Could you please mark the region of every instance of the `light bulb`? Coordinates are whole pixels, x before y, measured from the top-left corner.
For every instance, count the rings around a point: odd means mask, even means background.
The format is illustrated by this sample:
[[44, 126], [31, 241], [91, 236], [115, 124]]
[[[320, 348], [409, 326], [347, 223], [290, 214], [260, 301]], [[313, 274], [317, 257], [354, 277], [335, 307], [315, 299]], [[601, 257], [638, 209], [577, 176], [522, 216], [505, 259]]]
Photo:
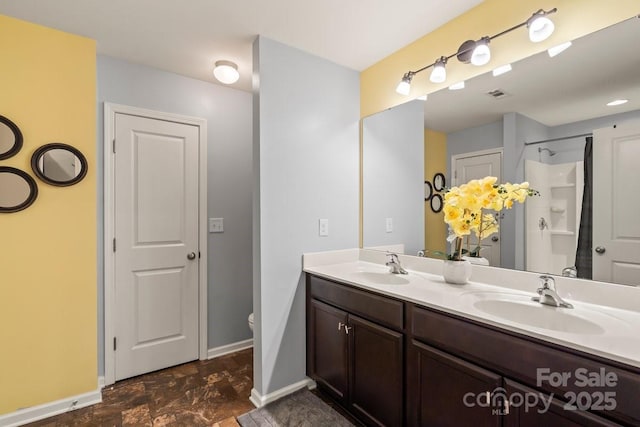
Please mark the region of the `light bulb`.
[[224, 84], [232, 84], [239, 80], [239, 73], [237, 69], [237, 65], [233, 62], [224, 60], [219, 60], [221, 61], [216, 61], [215, 66], [213, 73], [217, 80]]
[[471, 62], [473, 65], [480, 66], [487, 64], [491, 58], [491, 54], [490, 49], [488, 45], [488, 40], [484, 39], [480, 39], [482, 40], [478, 41], [472, 53]]
[[446, 79], [446, 73], [445, 62], [440, 58], [435, 64], [431, 73], [430, 77], [430, 81], [434, 83], [443, 83]]
[[535, 42], [540, 42], [546, 40], [553, 32], [555, 28], [554, 23], [548, 18], [544, 15], [536, 14], [531, 18], [530, 18], [527, 25], [529, 30], [529, 35], [530, 41]]
[[403, 77], [401, 81], [396, 88], [396, 92], [401, 95], [406, 96], [410, 93], [411, 83], [412, 77], [413, 79], [413, 75], [410, 71], [403, 76]]

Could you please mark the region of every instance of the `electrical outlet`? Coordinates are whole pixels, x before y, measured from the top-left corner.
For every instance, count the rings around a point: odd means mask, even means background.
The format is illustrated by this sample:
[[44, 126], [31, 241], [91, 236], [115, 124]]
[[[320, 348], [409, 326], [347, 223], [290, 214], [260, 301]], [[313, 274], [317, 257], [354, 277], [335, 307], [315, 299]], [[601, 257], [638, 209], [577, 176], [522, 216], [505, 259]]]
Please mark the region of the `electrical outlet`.
[[393, 219], [391, 218], [386, 218], [386, 232], [389, 233], [393, 232]]

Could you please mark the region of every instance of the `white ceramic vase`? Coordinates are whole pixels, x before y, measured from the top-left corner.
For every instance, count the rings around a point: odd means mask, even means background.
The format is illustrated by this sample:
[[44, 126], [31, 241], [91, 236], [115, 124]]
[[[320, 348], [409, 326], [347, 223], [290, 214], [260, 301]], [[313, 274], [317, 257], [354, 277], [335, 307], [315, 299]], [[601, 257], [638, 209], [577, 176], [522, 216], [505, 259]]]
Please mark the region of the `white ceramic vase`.
[[446, 282], [452, 284], [466, 284], [471, 276], [472, 270], [471, 263], [467, 260], [457, 261], [449, 260], [445, 260], [443, 268], [443, 276]]

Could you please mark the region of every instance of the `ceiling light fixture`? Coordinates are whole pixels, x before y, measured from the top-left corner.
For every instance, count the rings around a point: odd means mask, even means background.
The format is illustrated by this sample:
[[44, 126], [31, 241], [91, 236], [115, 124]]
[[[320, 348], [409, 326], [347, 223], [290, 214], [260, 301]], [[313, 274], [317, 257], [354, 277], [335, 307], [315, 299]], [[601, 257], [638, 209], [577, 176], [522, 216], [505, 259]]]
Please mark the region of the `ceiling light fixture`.
[[557, 7], [547, 11], [541, 9], [537, 11], [529, 18], [521, 23], [492, 36], [485, 36], [476, 41], [472, 40], [467, 40], [461, 45], [456, 53], [448, 56], [442, 56], [432, 63], [414, 71], [407, 71], [395, 91], [405, 96], [409, 94], [411, 81], [414, 75], [430, 68], [433, 68], [430, 77], [430, 81], [434, 83], [443, 83], [446, 79], [446, 71], [445, 67], [449, 59], [456, 57], [461, 62], [466, 63], [470, 63], [477, 66], [482, 66], [487, 64], [491, 58], [489, 43], [494, 39], [522, 27], [527, 26], [529, 33], [529, 37], [532, 42], [539, 42], [548, 38], [554, 32], [554, 24], [547, 16], [557, 12]]
[[628, 100], [626, 99], [619, 99], [610, 102], [605, 105], [610, 106], [616, 106], [624, 104], [628, 102]]
[[215, 62], [215, 67], [213, 71], [215, 78], [219, 81], [224, 84], [232, 84], [238, 81], [239, 75], [237, 64], [233, 62], [225, 60], [220, 60]]
[[556, 56], [561, 53], [567, 49], [572, 45], [572, 41], [569, 41], [553, 47], [547, 50], [549, 57], [553, 57]]
[[512, 68], [511, 64], [508, 64], [498, 67], [492, 71], [493, 76], [496, 77], [500, 75], [504, 74], [512, 70]]

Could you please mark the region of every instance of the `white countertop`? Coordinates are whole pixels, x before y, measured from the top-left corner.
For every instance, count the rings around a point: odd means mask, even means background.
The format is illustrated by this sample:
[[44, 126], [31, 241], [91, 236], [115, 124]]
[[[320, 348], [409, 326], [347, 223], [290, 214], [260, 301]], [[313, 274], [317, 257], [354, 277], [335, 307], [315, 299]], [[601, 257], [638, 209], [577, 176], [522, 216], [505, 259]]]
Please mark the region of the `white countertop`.
[[[400, 256], [401, 262], [408, 271], [408, 275], [391, 275], [385, 264], [385, 252], [352, 249], [304, 255], [304, 271], [309, 273], [424, 306], [429, 307], [508, 330], [613, 360], [640, 368], [640, 310], [634, 309], [640, 296], [640, 289], [631, 287], [593, 282], [573, 279], [556, 281], [558, 292], [565, 300], [574, 305], [573, 309], [549, 307], [530, 301], [538, 286], [538, 274], [474, 266], [472, 281], [464, 285], [448, 285], [441, 276], [442, 260]], [[519, 303], [526, 311], [540, 310], [540, 318], [547, 316], [555, 322], [551, 328], [532, 326], [530, 322], [495, 315], [481, 309], [482, 303], [477, 302], [488, 299]], [[563, 324], [564, 318], [589, 326], [584, 332], [566, 331]], [[493, 271], [500, 284], [488, 283]], [[597, 304], [593, 301], [606, 300], [608, 305]], [[473, 281], [474, 276], [482, 277], [484, 282]], [[605, 294], [607, 298], [597, 297], [599, 293]], [[532, 320], [538, 320], [536, 311]]]

